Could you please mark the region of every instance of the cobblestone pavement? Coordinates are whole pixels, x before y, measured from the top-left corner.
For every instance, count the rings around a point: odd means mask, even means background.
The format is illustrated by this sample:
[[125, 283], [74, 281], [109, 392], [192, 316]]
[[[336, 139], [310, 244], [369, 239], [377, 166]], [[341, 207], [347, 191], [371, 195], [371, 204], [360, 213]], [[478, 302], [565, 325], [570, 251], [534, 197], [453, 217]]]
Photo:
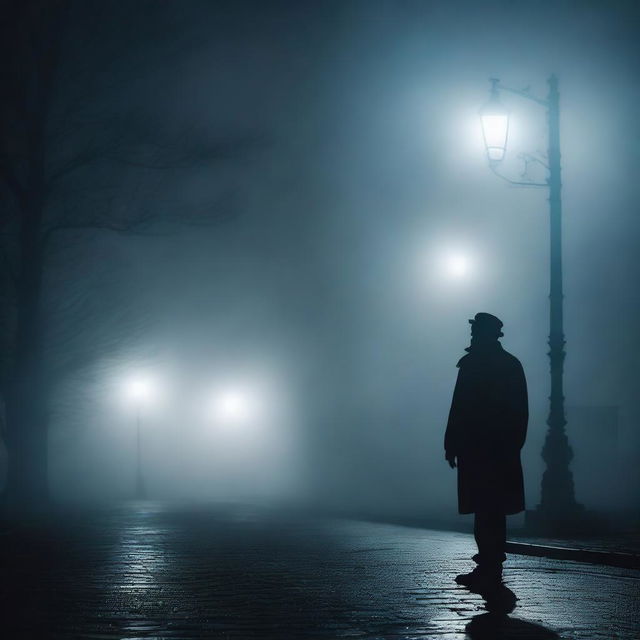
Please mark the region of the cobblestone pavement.
[[[470, 568], [474, 540], [468, 535], [351, 521], [285, 517], [249, 508], [181, 509], [150, 503], [138, 503], [81, 517], [66, 515], [47, 528], [7, 531], [2, 536], [2, 619], [7, 638], [301, 638], [436, 639], [463, 640], [638, 639], [640, 635], [640, 572], [519, 556], [508, 558], [505, 590], [489, 602], [452, 582], [455, 575]], [[514, 611], [507, 616], [499, 611], [508, 611], [512, 592], [518, 597]]]

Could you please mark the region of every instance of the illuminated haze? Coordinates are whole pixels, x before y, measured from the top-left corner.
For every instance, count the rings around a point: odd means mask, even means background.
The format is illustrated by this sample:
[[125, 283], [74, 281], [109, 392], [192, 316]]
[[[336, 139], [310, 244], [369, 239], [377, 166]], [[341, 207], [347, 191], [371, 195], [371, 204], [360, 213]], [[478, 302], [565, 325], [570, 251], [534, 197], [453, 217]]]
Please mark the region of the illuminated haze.
[[[488, 170], [478, 114], [489, 95], [489, 77], [545, 97], [547, 77], [554, 71], [560, 80], [563, 184], [567, 429], [575, 450], [577, 500], [591, 506], [629, 507], [637, 504], [640, 408], [637, 401], [639, 233], [638, 14], [631, 3], [385, 2], [189, 2], [152, 4], [132, 4], [104, 28], [108, 32], [126, 19], [138, 42], [134, 62], [127, 57], [128, 39], [120, 58], [96, 73], [95, 108], [139, 111], [159, 128], [254, 134], [261, 141], [256, 150], [227, 162], [162, 174], [127, 172], [122, 184], [140, 181], [177, 203], [211, 202], [228, 212], [214, 227], [182, 227], [140, 237], [94, 233], [70, 238], [73, 258], [53, 260], [46, 280], [49, 305], [72, 292], [79, 278], [90, 291], [89, 311], [76, 319], [66, 350], [77, 349], [80, 338], [105, 346], [58, 381], [50, 434], [50, 477], [54, 494], [61, 500], [126, 498], [133, 492], [136, 414], [139, 410], [144, 473], [150, 495], [162, 498], [233, 500], [289, 500], [356, 511], [453, 515], [456, 509], [454, 476], [444, 462], [442, 440], [458, 361], [469, 341], [468, 319], [479, 311], [490, 311], [505, 322], [503, 345], [522, 360], [530, 387], [531, 430], [524, 454], [528, 507], [538, 503], [548, 392], [548, 222], [546, 190], [511, 188]], [[519, 179], [518, 152], [545, 149], [545, 115], [540, 106], [504, 93], [511, 117], [505, 172]], [[614, 407], [618, 432], [589, 423], [592, 408]], [[167, 40], [146, 35], [147, 20], [161, 24]], [[78, 188], [91, 188], [96, 175], [88, 172], [77, 177]], [[95, 37], [87, 58], [99, 58], [101, 38]], [[585, 464], [601, 481], [602, 490], [587, 476]]]

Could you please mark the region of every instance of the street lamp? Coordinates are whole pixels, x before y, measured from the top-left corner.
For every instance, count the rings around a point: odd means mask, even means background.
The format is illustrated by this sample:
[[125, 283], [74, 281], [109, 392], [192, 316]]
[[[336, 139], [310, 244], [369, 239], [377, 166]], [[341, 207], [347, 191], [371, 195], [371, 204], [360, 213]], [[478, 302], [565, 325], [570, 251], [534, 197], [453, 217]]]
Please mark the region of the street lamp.
[[488, 159], [490, 163], [498, 162], [502, 160], [506, 152], [509, 124], [509, 112], [502, 104], [499, 98], [498, 79], [491, 79], [492, 86], [489, 101], [481, 108], [480, 113], [483, 135]]
[[[559, 122], [559, 102], [558, 79], [554, 74], [548, 79], [549, 91], [547, 99], [540, 99], [530, 94], [528, 90], [517, 90], [502, 85], [498, 79], [491, 79], [490, 100], [480, 112], [484, 137], [490, 168], [500, 177], [513, 185], [543, 187], [549, 189], [550, 237], [550, 319], [549, 348], [551, 382], [550, 405], [547, 434], [542, 451], [542, 457], [546, 465], [542, 480], [540, 504], [534, 511], [526, 511], [526, 525], [530, 530], [562, 532], [577, 528], [585, 523], [584, 507], [576, 502], [573, 478], [570, 464], [573, 454], [565, 429], [566, 423], [563, 389], [563, 373], [565, 353], [565, 342], [563, 330], [562, 250], [561, 223], [561, 180]], [[548, 121], [548, 153], [545, 159], [529, 155], [524, 155], [526, 162], [537, 162], [547, 169], [548, 175], [545, 182], [536, 182], [528, 180], [514, 181], [500, 173], [497, 168], [505, 154], [508, 134], [508, 112], [500, 103], [500, 90], [524, 97], [546, 108]]]
[[136, 475], [135, 494], [138, 499], [144, 499], [146, 496], [146, 491], [142, 474], [141, 455], [141, 413], [143, 405], [147, 403], [152, 395], [153, 389], [151, 382], [143, 378], [138, 378], [130, 381], [128, 387], [128, 394], [133, 402], [135, 409], [136, 441]]
[[215, 445], [217, 483], [222, 496], [232, 500], [238, 500], [251, 485], [251, 481], [255, 479], [260, 467], [260, 460], [265, 451], [265, 443], [258, 427], [263, 422], [265, 417], [254, 386], [240, 382], [228, 384], [222, 383], [213, 389], [207, 404], [207, 420], [213, 432]]

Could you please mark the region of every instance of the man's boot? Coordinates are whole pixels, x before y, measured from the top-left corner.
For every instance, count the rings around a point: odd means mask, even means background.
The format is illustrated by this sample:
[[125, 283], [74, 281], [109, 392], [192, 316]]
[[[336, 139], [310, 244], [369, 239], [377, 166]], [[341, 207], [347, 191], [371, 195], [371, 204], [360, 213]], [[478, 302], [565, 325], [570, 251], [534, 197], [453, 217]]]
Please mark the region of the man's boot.
[[457, 575], [454, 582], [472, 588], [487, 588], [496, 587], [500, 585], [502, 581], [502, 565], [493, 565], [489, 566], [483, 565], [478, 565], [471, 573]]
[[460, 574], [456, 576], [455, 581], [457, 583], [466, 586], [471, 586], [477, 583], [480, 579], [480, 568], [476, 566], [471, 572], [464, 574]]

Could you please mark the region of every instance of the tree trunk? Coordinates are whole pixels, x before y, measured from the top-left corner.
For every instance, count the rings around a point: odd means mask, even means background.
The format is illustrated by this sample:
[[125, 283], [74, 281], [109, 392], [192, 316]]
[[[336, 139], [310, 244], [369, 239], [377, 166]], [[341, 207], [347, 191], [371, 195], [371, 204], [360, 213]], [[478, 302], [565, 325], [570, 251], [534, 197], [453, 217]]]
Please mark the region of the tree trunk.
[[43, 316], [41, 306], [44, 261], [43, 220], [48, 191], [46, 179], [47, 138], [46, 133], [62, 34], [67, 21], [68, 2], [62, 0], [47, 3], [36, 0], [25, 7], [26, 3], [15, 3], [14, 17], [20, 27], [16, 46], [29, 64], [15, 90], [21, 89], [23, 100], [18, 113], [24, 127], [26, 158], [24, 187], [17, 190], [20, 214], [19, 246], [20, 264], [16, 287], [17, 310], [15, 348], [7, 386], [6, 403], [6, 439], [8, 458], [8, 471], [4, 497], [6, 505], [12, 513], [38, 512], [48, 504], [48, 393], [43, 364]]
[[43, 327], [41, 307], [41, 298], [43, 274], [43, 248], [41, 236], [41, 228], [46, 196], [44, 176], [44, 148], [41, 131], [34, 131], [31, 149], [29, 184], [23, 199], [20, 235], [20, 270], [16, 285], [17, 318], [15, 352], [8, 384], [6, 402], [8, 468], [5, 501], [10, 512], [17, 513], [40, 511], [48, 502], [47, 394], [43, 366]]
[[49, 499], [48, 488], [47, 457], [48, 459], [46, 410], [42, 392], [35, 389], [33, 385], [37, 385], [38, 373], [34, 371], [35, 375], [27, 375], [21, 380], [12, 381], [6, 398], [8, 470], [5, 491], [5, 506], [11, 515], [42, 512], [46, 507]]

